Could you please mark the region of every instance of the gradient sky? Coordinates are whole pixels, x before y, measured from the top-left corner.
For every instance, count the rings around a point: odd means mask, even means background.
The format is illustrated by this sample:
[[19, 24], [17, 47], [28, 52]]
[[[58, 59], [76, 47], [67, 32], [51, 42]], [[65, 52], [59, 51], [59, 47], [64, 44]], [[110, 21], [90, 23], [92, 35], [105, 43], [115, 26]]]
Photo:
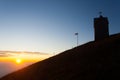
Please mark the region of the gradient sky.
[[107, 16], [109, 20], [109, 28], [110, 34], [120, 33], [120, 0], [0, 0], [0, 50], [24, 51], [38, 51], [48, 53], [58, 53], [67, 49], [69, 49], [76, 46], [76, 36], [73, 34], [78, 31], [79, 35], [79, 45], [83, 44], [90, 41], [94, 40], [93, 18], [99, 16], [98, 12], [102, 11], [103, 12], [103, 16]]

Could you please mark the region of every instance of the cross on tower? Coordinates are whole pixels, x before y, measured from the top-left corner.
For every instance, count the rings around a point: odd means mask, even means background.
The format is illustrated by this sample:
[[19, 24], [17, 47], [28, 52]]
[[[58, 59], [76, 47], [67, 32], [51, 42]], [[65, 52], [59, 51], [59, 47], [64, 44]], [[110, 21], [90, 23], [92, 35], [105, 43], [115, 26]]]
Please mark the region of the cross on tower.
[[99, 12], [100, 17], [102, 14], [102, 12]]

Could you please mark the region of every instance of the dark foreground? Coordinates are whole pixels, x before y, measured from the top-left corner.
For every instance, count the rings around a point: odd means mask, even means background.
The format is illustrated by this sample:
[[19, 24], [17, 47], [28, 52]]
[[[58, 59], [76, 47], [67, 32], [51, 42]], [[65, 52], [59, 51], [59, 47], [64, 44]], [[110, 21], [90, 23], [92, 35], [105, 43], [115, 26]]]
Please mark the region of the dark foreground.
[[112, 80], [119, 80], [120, 78], [120, 69], [119, 71], [120, 65], [120, 34], [115, 34], [117, 35], [110, 36], [110, 37], [103, 40], [94, 42], [90, 42], [72, 49], [66, 51], [58, 55], [45, 60], [34, 64], [18, 71], [8, 75], [0, 79], [1, 80]]

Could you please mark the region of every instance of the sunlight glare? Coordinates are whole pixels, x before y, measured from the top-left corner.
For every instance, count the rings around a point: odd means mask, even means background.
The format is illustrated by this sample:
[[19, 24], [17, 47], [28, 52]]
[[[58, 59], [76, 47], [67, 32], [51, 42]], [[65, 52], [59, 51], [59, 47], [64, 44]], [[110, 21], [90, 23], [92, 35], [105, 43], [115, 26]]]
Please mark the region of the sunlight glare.
[[20, 59], [16, 59], [16, 63], [19, 64], [23, 61]]

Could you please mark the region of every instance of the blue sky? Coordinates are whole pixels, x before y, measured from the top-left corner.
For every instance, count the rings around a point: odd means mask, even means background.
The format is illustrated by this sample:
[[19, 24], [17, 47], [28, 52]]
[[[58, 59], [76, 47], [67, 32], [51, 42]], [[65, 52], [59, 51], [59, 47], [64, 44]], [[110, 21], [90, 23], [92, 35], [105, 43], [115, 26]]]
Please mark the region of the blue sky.
[[98, 12], [102, 11], [103, 12], [103, 16], [107, 16], [109, 20], [109, 28], [110, 34], [120, 33], [120, 26], [119, 28], [120, 22], [120, 0], [69, 0], [0, 0], [0, 50], [24, 51], [38, 51], [48, 53], [58, 53], [67, 49], [69, 49], [76, 46], [76, 36], [73, 34], [77, 32], [79, 33], [79, 45], [83, 44], [90, 41], [94, 40], [93, 18], [99, 16]]

